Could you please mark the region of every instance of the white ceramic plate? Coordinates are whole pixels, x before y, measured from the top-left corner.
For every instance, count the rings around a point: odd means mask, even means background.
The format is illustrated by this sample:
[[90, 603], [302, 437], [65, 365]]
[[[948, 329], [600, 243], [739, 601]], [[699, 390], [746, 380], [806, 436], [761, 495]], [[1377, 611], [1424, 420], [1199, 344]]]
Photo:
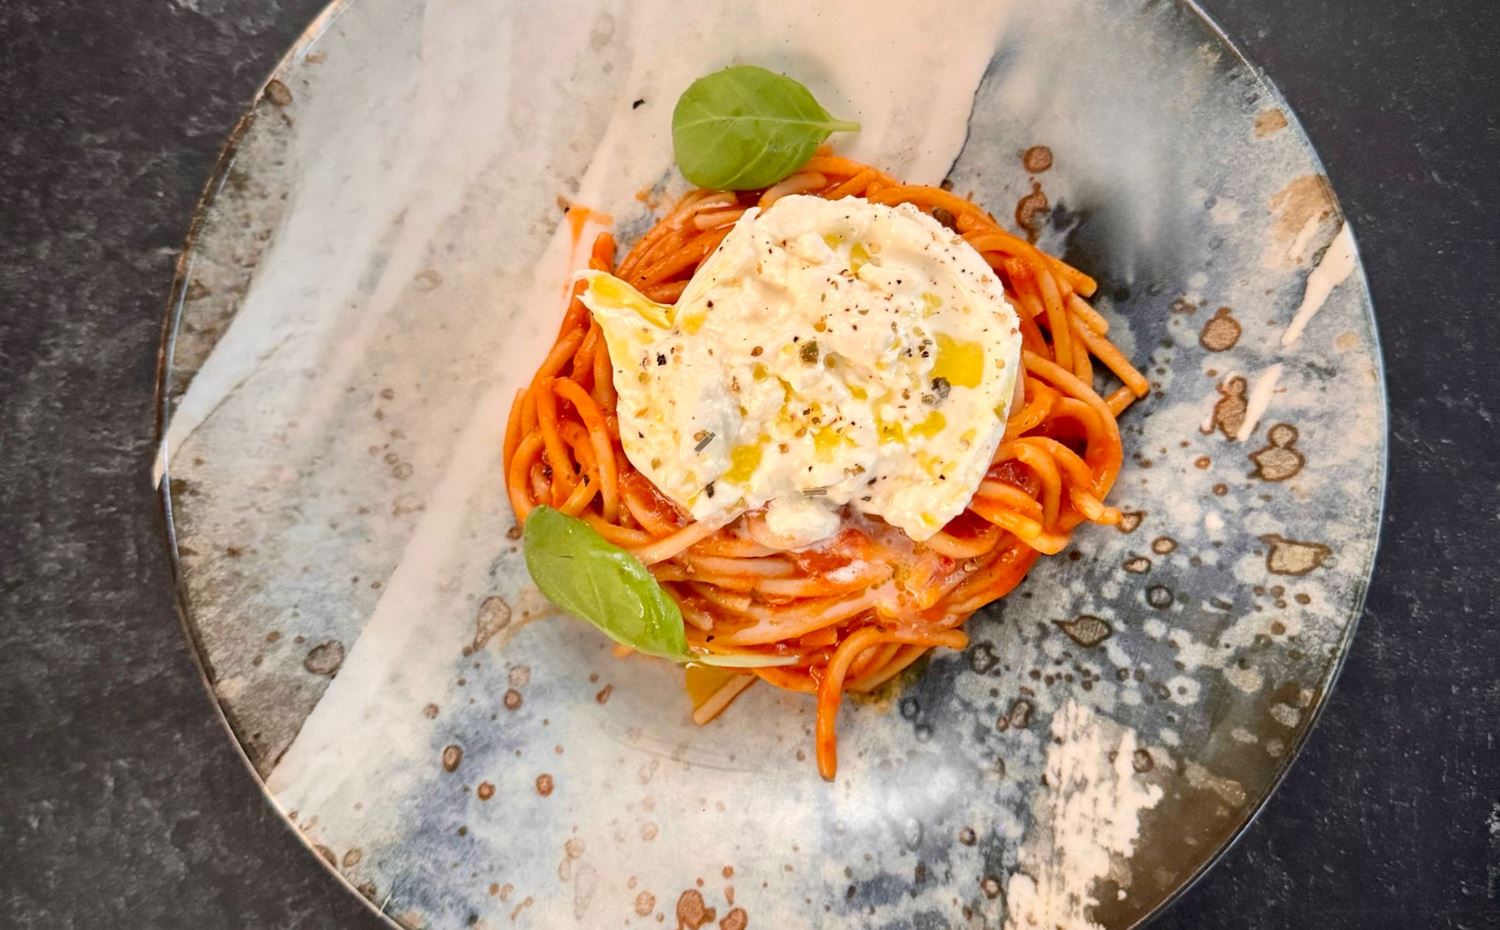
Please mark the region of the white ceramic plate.
[[[230, 143], [185, 251], [163, 355], [161, 483], [185, 617], [219, 704], [275, 802], [340, 875], [408, 928], [698, 926], [709, 910], [731, 927], [1125, 927], [1156, 911], [1214, 859], [1265, 800], [1307, 733], [1348, 644], [1373, 556], [1383, 480], [1384, 412], [1376, 336], [1351, 237], [1308, 143], [1281, 99], [1192, 6], [1167, 2], [670, 3], [355, 0], [330, 7], [275, 73]], [[1157, 388], [1123, 420], [1129, 460], [1114, 494], [1132, 529], [1084, 528], [1066, 555], [1043, 561], [1015, 594], [971, 622], [968, 652], [935, 656], [921, 675], [880, 701], [851, 704], [841, 718], [840, 778], [822, 783], [810, 757], [811, 702], [757, 687], [711, 727], [693, 727], [675, 668], [611, 658], [603, 637], [575, 621], [541, 621], [513, 540], [498, 453], [507, 406], [554, 333], [570, 255], [559, 198], [610, 212], [627, 243], [652, 220], [637, 191], [677, 191], [669, 141], [670, 108], [691, 78], [736, 61], [787, 71], [865, 129], [840, 149], [919, 183], [947, 179], [1002, 217], [1037, 189], [1052, 205], [1041, 242], [1098, 277], [1113, 334]], [[1051, 147], [1053, 167], [1029, 175], [1019, 154], [1032, 144]]]

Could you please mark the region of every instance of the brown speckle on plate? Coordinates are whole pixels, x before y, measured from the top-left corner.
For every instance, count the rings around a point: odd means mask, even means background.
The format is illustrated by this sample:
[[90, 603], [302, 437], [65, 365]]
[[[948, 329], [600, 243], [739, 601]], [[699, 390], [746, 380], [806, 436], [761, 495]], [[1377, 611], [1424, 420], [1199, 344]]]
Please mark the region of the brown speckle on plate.
[[1035, 243], [1039, 237], [1043, 215], [1050, 211], [1050, 203], [1039, 182], [1033, 181], [1031, 192], [1018, 199], [1015, 211], [1016, 225], [1024, 231], [1029, 242]]
[[650, 891], [642, 891], [635, 897], [634, 910], [637, 915], [641, 917], [648, 917], [655, 910], [656, 902], [655, 896]]
[[452, 773], [459, 767], [463, 757], [463, 751], [461, 747], [455, 744], [450, 744], [443, 749], [441, 757], [441, 764], [445, 772]]
[[1035, 145], [1026, 149], [1022, 156], [1022, 163], [1025, 170], [1033, 174], [1043, 173], [1051, 168], [1053, 164], [1053, 154], [1050, 148], [1044, 145]]
[[[1113, 630], [1109, 623], [1099, 617], [1085, 614], [1070, 620], [1053, 621], [1068, 637], [1081, 646], [1091, 648], [1111, 637]], [[1015, 723], [1015, 712], [1013, 708], [1012, 715], [1012, 724], [1023, 728], [1026, 722]]]
[[483, 649], [490, 640], [508, 626], [511, 620], [512, 612], [510, 605], [505, 599], [497, 595], [490, 595], [481, 602], [475, 617], [475, 635], [471, 645], [472, 651], [477, 652]]
[[676, 904], [675, 914], [680, 930], [697, 930], [705, 924], [713, 921], [716, 916], [716, 910], [706, 906], [701, 892], [694, 887], [683, 891]]
[[1205, 323], [1200, 333], [1199, 340], [1201, 346], [1211, 352], [1222, 352], [1233, 348], [1239, 340], [1242, 330], [1240, 324], [1233, 316], [1229, 307], [1219, 307], [1212, 318]]
[[335, 640], [323, 643], [310, 650], [304, 659], [303, 666], [308, 672], [318, 675], [331, 677], [336, 674], [344, 661], [345, 653], [343, 644]]
[[1256, 138], [1265, 138], [1271, 136], [1284, 129], [1289, 125], [1285, 112], [1279, 107], [1272, 107], [1259, 112], [1255, 118], [1253, 130]]
[[264, 89], [264, 97], [278, 107], [288, 107], [293, 101], [293, 95], [285, 83], [278, 79], [272, 78], [266, 85]]
[[1246, 396], [1248, 385], [1245, 377], [1233, 376], [1216, 388], [1222, 397], [1214, 405], [1210, 428], [1203, 432], [1210, 433], [1215, 429], [1219, 430], [1225, 438], [1234, 439], [1244, 421], [1248, 408], [1248, 402]]
[[1266, 559], [1267, 569], [1275, 574], [1304, 575], [1323, 565], [1332, 554], [1332, 549], [1327, 545], [1316, 542], [1307, 542], [1288, 539], [1276, 534], [1268, 534], [1259, 538], [1270, 547]]
[[1305, 465], [1305, 458], [1295, 445], [1299, 437], [1297, 429], [1290, 424], [1280, 423], [1271, 427], [1267, 433], [1268, 446], [1249, 454], [1256, 467], [1252, 476], [1266, 481], [1277, 482], [1288, 480], [1298, 474]]

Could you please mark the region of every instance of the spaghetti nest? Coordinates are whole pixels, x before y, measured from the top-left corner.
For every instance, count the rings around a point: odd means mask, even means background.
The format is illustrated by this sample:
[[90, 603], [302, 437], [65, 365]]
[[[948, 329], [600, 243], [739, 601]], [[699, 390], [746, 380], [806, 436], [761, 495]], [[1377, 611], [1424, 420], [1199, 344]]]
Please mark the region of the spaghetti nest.
[[[817, 765], [826, 779], [836, 772], [835, 719], [843, 691], [869, 692], [900, 673], [933, 647], [963, 648], [968, 640], [960, 627], [975, 610], [1007, 594], [1020, 582], [1039, 554], [1058, 554], [1080, 522], [1117, 523], [1120, 512], [1104, 503], [1122, 462], [1117, 416], [1149, 388], [1147, 381], [1107, 338], [1108, 323], [1085, 301], [1097, 288], [1093, 279], [1002, 229], [985, 210], [944, 189], [904, 184], [878, 170], [823, 150], [789, 179], [758, 193], [695, 191], [687, 195], [614, 266], [615, 242], [606, 232], [593, 245], [589, 267], [614, 273], [657, 301], [671, 304], [745, 211], [790, 194], [864, 198], [882, 205], [912, 204], [958, 232], [993, 268], [1019, 316], [1025, 377], [991, 466], [964, 513], [922, 544], [873, 518], [849, 515], [836, 537], [802, 550], [779, 549], [756, 511], [720, 528], [694, 522], [631, 466], [619, 438], [612, 370], [603, 334], [574, 291], [552, 349], [512, 407], [503, 444], [509, 500], [521, 522], [540, 503], [585, 520], [607, 540], [636, 554], [678, 602], [693, 646], [711, 653], [772, 655], [794, 663], [732, 676], [700, 695], [695, 720], [710, 720], [757, 676], [777, 687], [817, 695]], [[1096, 362], [1121, 383], [1104, 397], [1094, 388]]]

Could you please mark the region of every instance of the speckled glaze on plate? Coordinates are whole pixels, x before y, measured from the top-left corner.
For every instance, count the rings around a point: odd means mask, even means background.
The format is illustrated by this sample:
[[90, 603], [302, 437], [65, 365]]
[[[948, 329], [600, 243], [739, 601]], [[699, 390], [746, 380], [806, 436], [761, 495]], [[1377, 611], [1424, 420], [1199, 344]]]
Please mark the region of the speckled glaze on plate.
[[[358, 0], [330, 7], [278, 69], [231, 140], [183, 255], [162, 351], [160, 484], [185, 620], [219, 705], [270, 795], [335, 872], [402, 927], [1129, 928], [1159, 909], [1213, 861], [1266, 799], [1310, 729], [1350, 640], [1373, 557], [1383, 485], [1384, 407], [1376, 333], [1352, 238], [1308, 142], [1276, 93], [1191, 5], [1121, 0], [898, 3], [489, 3]], [[627, 242], [683, 183], [671, 171], [669, 115], [677, 94], [696, 75], [741, 60], [788, 71], [865, 129], [839, 149], [921, 183], [946, 179], [1000, 216], [1032, 217], [1041, 241], [1102, 281], [1097, 305], [1156, 390], [1123, 418], [1127, 463], [1111, 500], [1129, 513], [1122, 528], [1084, 527], [1066, 554], [1042, 561], [1016, 593], [971, 620], [968, 651], [937, 655], [879, 699], [850, 702], [840, 720], [841, 774], [826, 785], [808, 757], [813, 710], [807, 699], [754, 687], [711, 727], [692, 726], [677, 670], [647, 659], [617, 660], [590, 627], [549, 614], [525, 578], [501, 481], [499, 447], [508, 402], [551, 340], [572, 262], [560, 202], [608, 211]], [[1030, 146], [1049, 147], [1051, 167], [1021, 157]]]

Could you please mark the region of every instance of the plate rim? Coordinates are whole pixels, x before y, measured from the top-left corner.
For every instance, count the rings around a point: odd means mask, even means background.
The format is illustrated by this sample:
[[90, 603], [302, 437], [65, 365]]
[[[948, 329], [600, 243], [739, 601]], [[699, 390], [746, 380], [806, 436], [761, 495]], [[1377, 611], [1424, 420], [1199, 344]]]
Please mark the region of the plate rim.
[[329, 0], [301, 32], [259, 83], [223, 142], [193, 209], [173, 271], [158, 344], [153, 397], [153, 452], [150, 479], [163, 550], [167, 556], [173, 606], [206, 697], [236, 756], [265, 803], [321, 869], [390, 930], [404, 930], [385, 909], [363, 893], [339, 869], [319, 852], [316, 845], [287, 815], [252, 762], [213, 685], [211, 664], [193, 621], [182, 572], [171, 499], [170, 457], [165, 447], [170, 417], [169, 381], [176, 334], [182, 318], [193, 262], [204, 228], [238, 155], [241, 143], [255, 121], [269, 86], [301, 59], [355, 0]]
[[[1379, 495], [1373, 516], [1374, 529], [1369, 557], [1360, 574], [1363, 578], [1351, 602], [1349, 620], [1339, 638], [1337, 653], [1320, 683], [1320, 692], [1309, 712], [1305, 726], [1300, 729], [1257, 803], [1251, 804], [1225, 841], [1151, 911], [1127, 929], [1140, 930], [1154, 923], [1200, 883], [1244, 837], [1279, 790], [1319, 725], [1350, 655], [1375, 572], [1382, 541], [1388, 488], [1390, 435], [1390, 409], [1383, 348], [1374, 301], [1358, 237], [1330, 178], [1327, 189], [1335, 215], [1349, 232], [1355, 255], [1355, 277], [1363, 295], [1361, 303], [1370, 328], [1371, 349], [1375, 362], [1375, 391], [1379, 408], [1379, 445], [1377, 450], [1375, 483]], [[1283, 111], [1318, 172], [1327, 180], [1328, 169], [1302, 120], [1273, 79], [1251, 59], [1200, 4], [1200, 0], [1174, 0], [1178, 6], [1198, 20], [1199, 25], [1243, 66], [1271, 101]]]

